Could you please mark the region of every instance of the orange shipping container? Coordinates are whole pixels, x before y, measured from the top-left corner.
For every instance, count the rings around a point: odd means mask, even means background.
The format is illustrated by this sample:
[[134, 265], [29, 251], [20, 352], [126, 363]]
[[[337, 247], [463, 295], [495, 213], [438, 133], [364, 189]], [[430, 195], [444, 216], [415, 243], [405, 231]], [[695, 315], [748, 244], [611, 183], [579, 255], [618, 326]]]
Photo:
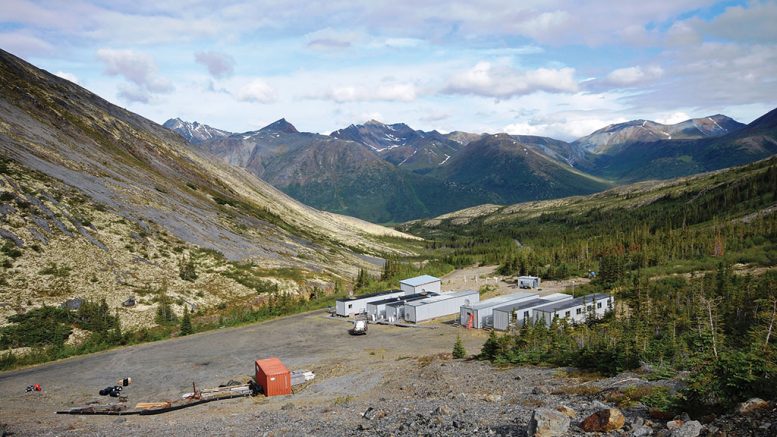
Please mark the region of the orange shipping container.
[[291, 377], [290, 372], [280, 360], [276, 356], [271, 358], [256, 360], [255, 365], [255, 380], [263, 389], [265, 396], [287, 395], [292, 393], [291, 388]]

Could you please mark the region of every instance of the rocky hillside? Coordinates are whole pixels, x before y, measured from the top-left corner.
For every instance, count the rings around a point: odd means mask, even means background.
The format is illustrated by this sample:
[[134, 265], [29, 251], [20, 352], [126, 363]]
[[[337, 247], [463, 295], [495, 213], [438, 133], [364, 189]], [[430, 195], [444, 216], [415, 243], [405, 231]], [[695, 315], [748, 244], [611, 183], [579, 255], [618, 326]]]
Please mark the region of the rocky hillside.
[[[378, 256], [393, 253], [409, 253], [410, 236], [355, 219], [322, 212], [299, 203], [245, 171], [197, 153], [172, 131], [112, 104], [74, 84], [36, 68], [0, 50], [0, 156], [3, 161], [0, 189], [3, 198], [1, 232], [4, 253], [0, 291], [4, 314], [45, 303], [52, 304], [71, 297], [106, 298], [114, 308], [129, 295], [156, 294], [164, 290], [181, 300], [206, 305], [228, 301], [237, 295], [257, 293], [259, 280], [280, 283], [283, 289], [297, 293], [314, 284], [331, 284], [336, 277], [349, 281], [360, 267], [371, 268], [363, 254]], [[200, 276], [183, 281], [180, 266], [192, 262]], [[152, 318], [140, 305], [141, 320]]]

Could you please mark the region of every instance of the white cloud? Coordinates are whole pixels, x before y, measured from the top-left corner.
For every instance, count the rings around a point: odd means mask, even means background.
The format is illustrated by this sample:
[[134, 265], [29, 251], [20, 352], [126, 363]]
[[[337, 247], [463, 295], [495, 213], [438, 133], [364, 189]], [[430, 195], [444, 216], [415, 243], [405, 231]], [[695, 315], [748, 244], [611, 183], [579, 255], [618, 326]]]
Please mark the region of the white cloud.
[[62, 71], [58, 71], [54, 73], [53, 74], [59, 77], [79, 85], [79, 81], [77, 76], [71, 73], [66, 72]]
[[121, 50], [102, 48], [97, 51], [97, 56], [104, 66], [104, 72], [110, 76], [121, 76], [134, 85], [134, 87], [124, 87], [120, 89], [119, 96], [126, 100], [147, 103], [150, 99], [151, 94], [158, 93], [168, 93], [174, 90], [172, 83], [167, 79], [159, 75], [156, 64], [151, 56], [132, 50]]
[[195, 61], [200, 64], [206, 67], [211, 76], [215, 78], [223, 78], [231, 75], [234, 71], [235, 60], [230, 55], [223, 53], [212, 51], [200, 51], [195, 53]]
[[261, 79], [257, 78], [247, 83], [240, 88], [236, 94], [237, 99], [241, 101], [266, 104], [275, 102], [277, 99], [277, 93], [268, 83]]
[[123, 100], [127, 102], [143, 103], [147, 104], [151, 102], [152, 96], [150, 92], [142, 87], [132, 84], [123, 83], [119, 85], [118, 90], [119, 88], [118, 96]]
[[400, 83], [398, 84], [391, 84], [381, 85], [371, 88], [359, 86], [341, 86], [333, 88], [328, 92], [323, 95], [323, 99], [331, 99], [338, 103], [351, 102], [378, 101], [386, 101], [409, 102], [414, 101], [417, 96], [417, 91], [414, 84]]
[[608, 74], [605, 82], [618, 86], [631, 86], [639, 84], [642, 84], [653, 81], [662, 77], [665, 71], [659, 66], [649, 66], [647, 67], [635, 66], [617, 69]]
[[546, 68], [541, 68], [533, 70], [517, 70], [507, 66], [500, 65], [496, 66], [489, 62], [480, 62], [469, 70], [453, 76], [442, 92], [450, 94], [467, 94], [501, 98], [530, 94], [537, 91], [544, 91], [554, 93], [573, 93], [578, 91], [578, 84], [574, 78], [575, 69], [567, 67], [558, 69]]
[[36, 55], [50, 53], [54, 51], [54, 46], [48, 42], [42, 39], [24, 32], [5, 32], [0, 34], [0, 47], [19, 56]]
[[697, 28], [712, 35], [739, 42], [754, 42], [772, 44], [777, 40], [777, 3], [771, 1], [765, 2], [753, 1], [746, 7], [740, 5], [727, 8], [724, 13], [716, 17], [711, 22], [696, 21]]
[[688, 114], [684, 112], [676, 112], [668, 114], [659, 116], [653, 120], [659, 123], [669, 125], [676, 124], [693, 118]]

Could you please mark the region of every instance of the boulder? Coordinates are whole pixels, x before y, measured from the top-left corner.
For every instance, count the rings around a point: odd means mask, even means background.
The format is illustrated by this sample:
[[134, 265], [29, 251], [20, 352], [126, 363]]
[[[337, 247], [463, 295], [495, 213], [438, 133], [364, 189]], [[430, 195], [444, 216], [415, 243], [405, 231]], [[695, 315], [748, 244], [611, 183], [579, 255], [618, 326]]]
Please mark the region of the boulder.
[[737, 411], [741, 414], [746, 415], [758, 410], [765, 409], [769, 407], [769, 403], [763, 399], [757, 398], [752, 398], [738, 405]]
[[581, 424], [582, 429], [587, 432], [607, 432], [619, 429], [625, 424], [625, 417], [620, 410], [614, 408], [610, 408], [597, 411], [585, 419]]
[[560, 405], [556, 407], [556, 410], [560, 412], [566, 416], [570, 418], [574, 418], [577, 417], [577, 412], [573, 409], [565, 405]]
[[672, 431], [669, 437], [698, 437], [703, 427], [699, 421], [692, 420], [683, 423], [681, 427]]
[[528, 437], [549, 437], [562, 436], [567, 433], [570, 423], [570, 418], [558, 411], [546, 408], [539, 408], [534, 411], [528, 425], [527, 431]]
[[671, 431], [673, 431], [679, 429], [683, 426], [684, 422], [684, 421], [680, 419], [676, 419], [670, 421], [666, 423], [666, 427]]

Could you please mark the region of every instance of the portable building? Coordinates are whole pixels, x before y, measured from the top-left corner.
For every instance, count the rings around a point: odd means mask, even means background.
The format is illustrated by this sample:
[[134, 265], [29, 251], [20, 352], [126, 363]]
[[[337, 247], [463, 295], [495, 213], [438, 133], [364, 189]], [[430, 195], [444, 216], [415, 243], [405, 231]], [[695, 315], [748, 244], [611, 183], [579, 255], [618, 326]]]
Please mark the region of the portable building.
[[348, 316], [365, 312], [367, 303], [378, 300], [401, 296], [408, 294], [404, 291], [400, 290], [389, 290], [380, 292], [344, 298], [338, 299], [337, 298], [335, 306], [336, 314], [340, 316]]
[[455, 314], [462, 305], [470, 305], [479, 302], [480, 297], [478, 291], [472, 290], [445, 293], [432, 297], [411, 302], [406, 302], [403, 307], [404, 315], [404, 320], [411, 322], [417, 323], [446, 315]]
[[255, 365], [255, 380], [262, 389], [265, 396], [271, 396], [291, 394], [291, 373], [281, 361], [276, 356], [265, 359], [256, 360]]
[[439, 295], [438, 293], [428, 292], [406, 295], [405, 295], [372, 301], [367, 303], [366, 310], [367, 315], [371, 320], [375, 320], [387, 318], [386, 315], [386, 309], [388, 304], [409, 302], [419, 300]]
[[566, 320], [572, 323], [581, 323], [591, 318], [599, 318], [603, 316], [614, 308], [614, 297], [607, 294], [594, 294], [572, 299], [553, 303], [540, 307], [534, 309], [534, 322], [541, 320], [549, 327], [555, 317]]
[[532, 276], [520, 276], [518, 279], [519, 288], [524, 289], [532, 289], [539, 288], [542, 280], [538, 277]]
[[404, 310], [405, 302], [394, 302], [386, 305], [385, 312], [385, 319], [390, 322], [394, 322], [404, 320]]
[[570, 295], [558, 293], [555, 293], [550, 295], [525, 301], [510, 304], [493, 309], [493, 328], [497, 330], [508, 330], [511, 324], [522, 325], [529, 321], [533, 320], [533, 311], [535, 308], [559, 301], [570, 300], [574, 297]]
[[441, 293], [441, 279], [428, 275], [423, 275], [417, 277], [406, 279], [400, 281], [400, 289], [406, 292], [406, 294], [416, 294], [424, 292], [430, 292]]
[[537, 298], [537, 294], [525, 292], [519, 292], [501, 296], [483, 301], [476, 304], [463, 305], [460, 309], [460, 324], [469, 328], [474, 328], [479, 329], [492, 326], [493, 320], [493, 309], [499, 307], [514, 303], [522, 302]]

